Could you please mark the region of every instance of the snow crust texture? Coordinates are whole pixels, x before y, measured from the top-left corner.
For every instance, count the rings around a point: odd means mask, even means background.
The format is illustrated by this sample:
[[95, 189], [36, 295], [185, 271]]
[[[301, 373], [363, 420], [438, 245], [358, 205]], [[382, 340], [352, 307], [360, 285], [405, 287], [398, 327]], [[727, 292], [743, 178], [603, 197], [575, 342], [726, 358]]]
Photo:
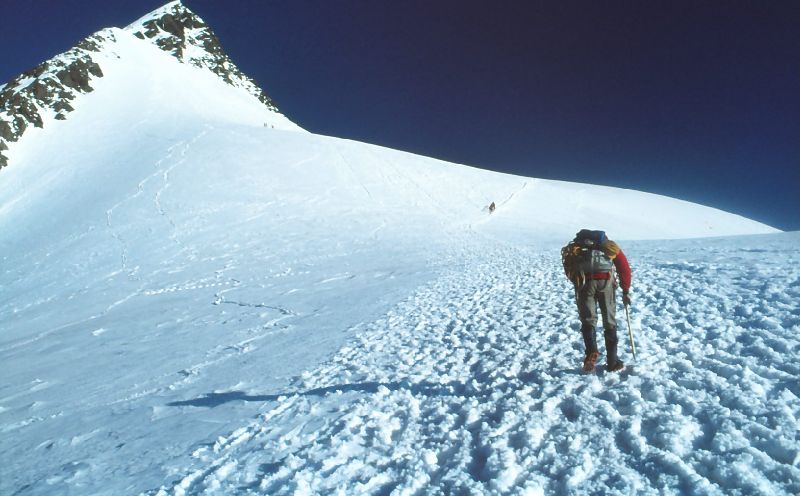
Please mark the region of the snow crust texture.
[[632, 363], [622, 332], [621, 347], [629, 366], [621, 373], [579, 374], [582, 346], [566, 284], [554, 254], [497, 246], [461, 252], [451, 269], [358, 333], [358, 337], [328, 362], [304, 374], [296, 384], [281, 394], [261, 395], [246, 391], [224, 391], [176, 403], [181, 409], [206, 408], [235, 400], [267, 403], [259, 418], [194, 451], [195, 462], [170, 484], [155, 494], [797, 494], [800, 490], [800, 447], [798, 443], [800, 322], [797, 234], [785, 237], [659, 244], [636, 243], [626, 247], [636, 266], [636, 288], [631, 320], [638, 340], [638, 361]]

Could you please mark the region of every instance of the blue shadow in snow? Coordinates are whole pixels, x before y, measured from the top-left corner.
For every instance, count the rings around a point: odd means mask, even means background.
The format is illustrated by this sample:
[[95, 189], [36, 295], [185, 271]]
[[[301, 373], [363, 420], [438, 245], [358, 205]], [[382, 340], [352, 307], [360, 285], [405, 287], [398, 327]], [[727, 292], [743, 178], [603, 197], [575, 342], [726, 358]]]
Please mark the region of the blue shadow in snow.
[[472, 396], [476, 393], [469, 387], [462, 383], [453, 382], [447, 383], [432, 383], [428, 382], [412, 383], [405, 381], [387, 382], [371, 382], [337, 385], [313, 389], [303, 392], [297, 392], [267, 395], [250, 395], [242, 391], [233, 391], [218, 393], [208, 393], [199, 398], [167, 403], [167, 406], [188, 406], [212, 408], [234, 401], [255, 402], [264, 402], [277, 401], [280, 397], [303, 396], [323, 396], [336, 393], [358, 392], [370, 394], [378, 393], [379, 388], [384, 387], [390, 391], [407, 390], [415, 394], [429, 396]]

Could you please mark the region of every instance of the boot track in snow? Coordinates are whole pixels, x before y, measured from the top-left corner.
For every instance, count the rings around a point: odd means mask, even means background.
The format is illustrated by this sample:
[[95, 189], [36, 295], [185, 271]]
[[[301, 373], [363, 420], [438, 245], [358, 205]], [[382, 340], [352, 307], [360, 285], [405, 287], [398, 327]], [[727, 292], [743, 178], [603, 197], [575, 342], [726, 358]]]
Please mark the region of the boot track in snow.
[[[383, 318], [363, 326], [355, 340], [319, 369], [304, 374], [292, 391], [277, 395], [249, 397], [243, 392], [220, 393], [180, 403], [185, 408], [241, 399], [265, 402], [265, 413], [249, 424], [194, 451], [194, 465], [175, 469], [184, 474], [152, 494], [235, 493], [294, 494], [549, 494], [584, 493], [659, 494], [663, 491], [702, 494], [757, 493], [791, 494], [800, 491], [796, 421], [799, 410], [796, 360], [782, 362], [773, 349], [798, 350], [798, 338], [770, 325], [745, 330], [735, 308], [765, 309], [760, 318], [769, 323], [769, 288], [754, 291], [745, 278], [728, 278], [741, 260], [673, 264], [660, 262], [658, 253], [647, 260], [632, 249], [636, 270], [633, 322], [640, 337], [636, 375], [630, 364], [620, 373], [607, 373], [601, 364], [595, 374], [581, 375], [582, 346], [574, 303], [555, 255], [500, 248], [489, 254], [473, 255], [396, 307]], [[797, 278], [797, 274], [763, 264], [752, 284], [761, 285], [767, 272], [777, 288]], [[797, 287], [794, 298], [779, 300], [773, 311], [780, 319], [780, 310], [797, 313]], [[619, 353], [630, 360], [630, 351], [622, 340]], [[671, 281], [673, 291], [662, 289], [664, 280]], [[719, 284], [707, 288], [709, 277]]]

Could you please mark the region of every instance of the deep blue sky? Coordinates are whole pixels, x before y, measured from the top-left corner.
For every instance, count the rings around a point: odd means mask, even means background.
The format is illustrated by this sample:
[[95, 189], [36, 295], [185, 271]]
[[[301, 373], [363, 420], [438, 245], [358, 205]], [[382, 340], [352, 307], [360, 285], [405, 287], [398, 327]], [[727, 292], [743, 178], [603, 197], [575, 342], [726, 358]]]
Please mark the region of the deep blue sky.
[[[663, 194], [728, 210], [790, 231], [800, 228], [800, 1], [643, 1], [617, 2], [571, 1], [337, 1], [183, 0], [212, 26], [235, 63], [264, 87], [288, 117], [312, 132], [350, 138], [480, 167], [522, 175], [610, 185]], [[0, 23], [0, 80], [4, 81], [62, 51], [103, 26], [123, 26], [166, 2], [161, 0], [2, 0]]]

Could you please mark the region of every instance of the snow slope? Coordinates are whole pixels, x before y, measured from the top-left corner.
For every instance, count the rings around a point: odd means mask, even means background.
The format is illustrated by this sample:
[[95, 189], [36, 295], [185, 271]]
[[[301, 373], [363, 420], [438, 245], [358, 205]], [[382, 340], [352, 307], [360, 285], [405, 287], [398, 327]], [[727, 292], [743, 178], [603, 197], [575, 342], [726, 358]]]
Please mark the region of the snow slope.
[[[258, 118], [266, 127], [299, 130], [297, 126], [280, 113], [275, 104], [253, 80], [241, 72], [223, 50], [216, 35], [204, 21], [177, 1], [173, 1], [141, 18], [124, 29], [110, 28], [104, 29], [80, 41], [74, 47], [27, 71], [0, 87], [0, 169], [8, 165], [6, 150], [31, 130], [51, 126], [53, 120], [66, 120], [79, 104], [80, 96], [93, 92], [96, 85], [116, 86], [103, 80], [108, 71], [125, 74], [127, 84], [118, 88], [115, 99], [128, 99], [125, 88], [140, 85], [139, 90], [159, 91], [163, 85], [152, 85], [153, 80], [160, 82], [160, 75], [173, 79], [167, 85], [180, 90], [172, 95], [202, 115], [212, 115], [240, 121], [244, 118]], [[228, 110], [222, 98], [234, 105]], [[219, 91], [202, 91], [215, 86]], [[165, 68], [166, 61], [166, 71], [162, 74], [153, 74]]]
[[570, 291], [559, 272], [558, 247], [582, 227], [604, 228], [617, 240], [771, 233], [773, 228], [718, 210], [641, 192], [504, 175], [369, 145], [307, 133], [260, 101], [245, 84], [233, 86], [212, 71], [185, 63], [129, 30], [104, 29], [102, 49], [91, 56], [103, 71], [90, 93], [76, 95], [66, 121], [45, 115], [43, 128], [28, 129], [8, 150], [9, 165], [0, 171], [0, 433], [0, 494], [81, 494], [303, 492], [451, 492], [587, 491], [632, 488], [644, 492], [698, 487], [708, 493], [797, 492], [797, 234], [776, 234], [753, 238], [623, 243], [635, 268], [634, 326], [641, 335], [640, 362], [622, 376], [577, 377], [580, 349]]
[[236, 389], [214, 392], [170, 404], [184, 410], [209, 409], [231, 402], [263, 403], [263, 414], [196, 450], [191, 465], [177, 469], [179, 475], [156, 494], [208, 493], [321, 494], [796, 494], [800, 491], [800, 446], [798, 442], [800, 322], [797, 233], [779, 236], [629, 244], [629, 254], [637, 263], [637, 290], [632, 312], [639, 359], [621, 373], [579, 374], [582, 346], [573, 306], [554, 253], [482, 243], [479, 250], [462, 252], [463, 266], [457, 265], [360, 330], [358, 337], [290, 387], [277, 393]]

